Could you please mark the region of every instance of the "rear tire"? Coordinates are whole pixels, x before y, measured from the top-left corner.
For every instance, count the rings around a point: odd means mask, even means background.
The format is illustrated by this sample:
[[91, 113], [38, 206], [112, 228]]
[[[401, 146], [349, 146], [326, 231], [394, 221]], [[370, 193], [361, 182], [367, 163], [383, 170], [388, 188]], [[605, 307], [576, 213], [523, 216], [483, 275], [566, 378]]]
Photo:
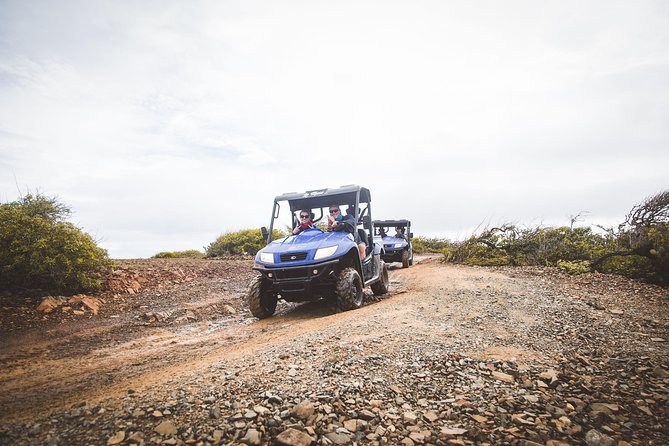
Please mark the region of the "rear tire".
[[269, 283], [261, 276], [256, 276], [251, 282], [247, 294], [247, 302], [252, 315], [259, 319], [263, 319], [272, 316], [276, 309], [278, 299], [276, 294], [271, 291]]
[[389, 283], [388, 268], [384, 261], [382, 264], [382, 269], [379, 280], [370, 286], [374, 295], [379, 296], [387, 293], [389, 288]]
[[405, 268], [409, 267], [409, 251], [407, 250], [403, 250], [402, 255], [402, 267]]
[[339, 273], [336, 286], [336, 294], [338, 305], [342, 311], [346, 311], [358, 308], [362, 306], [363, 296], [363, 288], [362, 281], [358, 272], [353, 267], [349, 267], [344, 269]]

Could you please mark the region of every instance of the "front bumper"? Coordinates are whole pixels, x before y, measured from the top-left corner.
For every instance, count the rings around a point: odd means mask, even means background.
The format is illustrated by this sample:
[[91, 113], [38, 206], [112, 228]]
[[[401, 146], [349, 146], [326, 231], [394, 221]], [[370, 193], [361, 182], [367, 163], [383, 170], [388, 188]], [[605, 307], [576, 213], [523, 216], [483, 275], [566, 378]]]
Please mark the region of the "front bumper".
[[285, 300], [294, 301], [315, 300], [334, 290], [333, 285], [336, 281], [335, 266], [339, 261], [338, 259], [328, 261], [309, 265], [291, 266], [279, 266], [269, 267], [255, 263], [253, 270], [259, 271], [267, 281], [271, 282], [275, 291]]
[[403, 253], [406, 249], [402, 248], [394, 249], [390, 249], [386, 248], [385, 253], [381, 255], [381, 258], [386, 262], [401, 262]]

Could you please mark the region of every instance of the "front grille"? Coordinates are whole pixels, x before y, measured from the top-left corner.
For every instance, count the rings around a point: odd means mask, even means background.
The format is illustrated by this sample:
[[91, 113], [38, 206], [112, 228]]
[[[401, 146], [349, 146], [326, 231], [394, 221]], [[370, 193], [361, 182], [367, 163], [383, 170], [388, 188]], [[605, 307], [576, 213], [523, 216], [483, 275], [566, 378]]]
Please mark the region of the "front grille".
[[284, 270], [276, 271], [276, 277], [281, 280], [286, 279], [306, 279], [309, 274], [309, 268], [296, 268], [294, 269], [288, 269]]
[[280, 261], [283, 262], [287, 262], [305, 260], [307, 256], [307, 252], [296, 252], [292, 253], [280, 254]]

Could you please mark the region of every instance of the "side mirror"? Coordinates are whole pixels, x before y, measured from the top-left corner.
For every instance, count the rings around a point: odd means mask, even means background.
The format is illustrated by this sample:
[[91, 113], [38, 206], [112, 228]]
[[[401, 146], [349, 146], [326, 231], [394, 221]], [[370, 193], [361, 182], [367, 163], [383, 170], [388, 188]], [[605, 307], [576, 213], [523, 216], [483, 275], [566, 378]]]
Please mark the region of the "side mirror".
[[409, 234], [409, 238], [413, 238], [414, 236], [412, 232], [410, 233]]
[[261, 226], [261, 235], [262, 233], [263, 240], [267, 241], [268, 239], [269, 234], [267, 228], [263, 226], [262, 228]]

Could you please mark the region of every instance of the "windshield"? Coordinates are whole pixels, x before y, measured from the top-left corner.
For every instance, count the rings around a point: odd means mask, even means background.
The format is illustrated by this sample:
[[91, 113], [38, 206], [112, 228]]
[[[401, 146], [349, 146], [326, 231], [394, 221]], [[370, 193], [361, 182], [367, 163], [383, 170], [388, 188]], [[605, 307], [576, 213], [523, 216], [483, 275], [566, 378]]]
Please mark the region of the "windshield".
[[[326, 206], [310, 207], [303, 200], [300, 204], [304, 207], [291, 212], [291, 207], [295, 207], [295, 203], [279, 202], [275, 202], [271, 228], [281, 231], [285, 235], [290, 235], [297, 226], [311, 222], [315, 228], [327, 231], [328, 221], [329, 215], [334, 219], [343, 219], [350, 215], [355, 219], [359, 228], [362, 228], [363, 217], [369, 213], [369, 203], [361, 203], [356, 213], [355, 203], [351, 203], [335, 201]], [[310, 214], [309, 220], [301, 219], [299, 216]], [[272, 239], [277, 239], [276, 234]]]
[[408, 230], [408, 225], [405, 223], [387, 223], [375, 221], [374, 234], [383, 237], [389, 236], [392, 237], [403, 237], [407, 234]]

